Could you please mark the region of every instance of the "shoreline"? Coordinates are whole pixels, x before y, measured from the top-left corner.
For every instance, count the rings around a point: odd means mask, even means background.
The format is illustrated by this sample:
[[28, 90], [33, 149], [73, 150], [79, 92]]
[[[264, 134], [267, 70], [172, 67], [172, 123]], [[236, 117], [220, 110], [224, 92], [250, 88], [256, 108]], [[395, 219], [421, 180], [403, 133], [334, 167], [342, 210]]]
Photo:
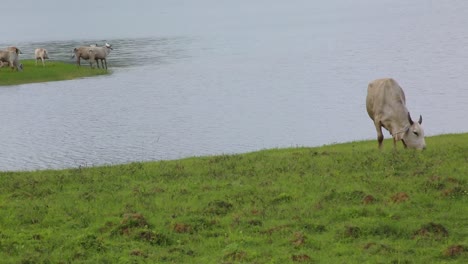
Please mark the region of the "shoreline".
[[[371, 139], [366, 139], [364, 140], [359, 140], [346, 142], [326, 144], [317, 146], [305, 146], [289, 147], [275, 148], [261, 149], [239, 153], [218, 154], [197, 156], [190, 156], [171, 159], [139, 160], [130, 161], [121, 163], [97, 163], [89, 165], [84, 164], [68, 167], [44, 168], [30, 168], [7, 170], [0, 169], [0, 173], [29, 173], [49, 171], [65, 171], [77, 169], [87, 169], [100, 168], [104, 167], [108, 168], [120, 166], [129, 166], [134, 163], [148, 164], [152, 163], [171, 162], [179, 162], [190, 159], [198, 159], [211, 158], [221, 156], [241, 156], [264, 152], [269, 152], [273, 151], [286, 152], [291, 150], [306, 149], [337, 149], [335, 148], [344, 149], [352, 148], [356, 146], [359, 148], [365, 148], [369, 150], [373, 149], [378, 150], [377, 145], [377, 140]], [[429, 136], [425, 138], [430, 142], [435, 141], [446, 141], [453, 137], [461, 137], [468, 136], [468, 132], [461, 132], [459, 133], [450, 133]], [[382, 152], [390, 152], [394, 151], [393, 146], [393, 138], [388, 138], [384, 140]], [[401, 143], [399, 143], [396, 150], [397, 152], [414, 151], [410, 149], [403, 149]]]

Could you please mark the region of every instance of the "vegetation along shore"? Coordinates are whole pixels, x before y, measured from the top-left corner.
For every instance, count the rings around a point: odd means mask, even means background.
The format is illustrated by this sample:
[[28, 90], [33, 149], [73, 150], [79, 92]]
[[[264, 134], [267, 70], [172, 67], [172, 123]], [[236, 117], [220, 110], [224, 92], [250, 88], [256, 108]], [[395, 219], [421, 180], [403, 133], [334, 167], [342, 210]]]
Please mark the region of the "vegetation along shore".
[[0, 86], [13, 85], [42, 82], [68, 80], [86, 77], [108, 74], [112, 72], [104, 69], [93, 69], [88, 66], [83, 66], [79, 67], [75, 64], [58, 61], [52, 61], [48, 60], [44, 68], [39, 62], [37, 66], [35, 60], [21, 60], [24, 70], [21, 72], [17, 71], [13, 71], [8, 67], [0, 68]]
[[468, 144], [468, 133], [428, 137], [426, 151], [404, 150], [400, 144], [395, 151], [388, 139], [382, 151], [377, 150], [375, 140], [308, 148], [273, 149], [244, 154], [213, 156], [109, 166], [25, 172], [0, 172], [0, 262], [9, 263], [465, 263], [468, 258]]

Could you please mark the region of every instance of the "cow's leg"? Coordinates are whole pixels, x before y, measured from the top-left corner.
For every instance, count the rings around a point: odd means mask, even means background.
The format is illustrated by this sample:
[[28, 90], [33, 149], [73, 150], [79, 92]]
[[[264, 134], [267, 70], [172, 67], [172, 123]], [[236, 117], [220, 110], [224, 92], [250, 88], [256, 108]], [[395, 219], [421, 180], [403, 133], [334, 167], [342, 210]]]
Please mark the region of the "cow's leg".
[[45, 59], [43, 58], [41, 58], [43, 67], [45, 67]]
[[382, 131], [382, 126], [380, 122], [381, 121], [377, 121], [376, 123], [375, 121], [375, 125], [377, 133], [377, 138], [379, 146], [379, 150], [380, 149], [382, 148], [382, 144], [384, 137]]
[[403, 139], [402, 142], [404, 146], [404, 148], [407, 148], [407, 146], [405, 142], [404, 141]]
[[10, 60], [10, 62], [9, 62], [11, 70], [13, 71], [17, 70], [17, 66], [14, 60]]

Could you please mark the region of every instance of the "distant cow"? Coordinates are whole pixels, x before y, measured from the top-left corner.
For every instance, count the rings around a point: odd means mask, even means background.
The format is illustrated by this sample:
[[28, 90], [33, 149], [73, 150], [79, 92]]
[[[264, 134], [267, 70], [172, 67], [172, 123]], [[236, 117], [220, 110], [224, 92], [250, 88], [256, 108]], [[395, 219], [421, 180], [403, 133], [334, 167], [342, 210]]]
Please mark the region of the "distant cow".
[[401, 140], [405, 147], [420, 149], [424, 149], [426, 146], [424, 136], [424, 131], [421, 125], [422, 121], [421, 115], [418, 122], [413, 122], [409, 112], [406, 107], [406, 102], [405, 95], [402, 89], [396, 81], [390, 78], [375, 80], [368, 85], [368, 91], [366, 101], [366, 105], [367, 111], [370, 117], [374, 122], [375, 127], [377, 131], [377, 137], [380, 149], [382, 146], [383, 136], [381, 127], [383, 127], [390, 132], [394, 140], [394, 147], [396, 147], [396, 142]]
[[99, 67], [99, 60], [101, 60], [101, 66], [107, 70], [107, 62], [106, 58], [113, 49], [111, 45], [107, 43], [106, 43], [104, 47], [95, 46], [92, 46], [88, 52], [89, 52], [89, 56], [91, 64], [91, 67], [93, 67], [93, 61], [95, 61], [97, 65], [98, 69]]
[[39, 60], [43, 61], [42, 62], [42, 65], [45, 66], [45, 59], [49, 59], [47, 50], [43, 48], [37, 48], [36, 50], [35, 48], [35, 53], [36, 65], [36, 67]]
[[[90, 46], [79, 46], [81, 47], [74, 48], [72, 58], [76, 57], [76, 61], [78, 66], [81, 66], [81, 58], [86, 59], [84, 60], [89, 60], [90, 48]], [[92, 62], [89, 63], [92, 65]]]
[[15, 51], [0, 50], [0, 63], [1, 67], [8, 65], [9, 65], [12, 70], [21, 71], [23, 71], [23, 66], [19, 61], [18, 57], [18, 53]]
[[82, 59], [89, 60], [91, 68], [95, 67], [94, 66], [94, 62], [96, 62], [98, 69], [99, 67], [99, 60], [101, 60], [101, 64], [103, 69], [104, 67], [104, 61], [105, 63], [105, 69], [107, 69], [107, 63], [106, 58], [112, 49], [113, 50], [112, 46], [106, 42], [105, 46], [101, 47], [96, 44], [93, 44], [89, 46], [81, 46], [74, 49], [73, 52], [72, 58], [76, 57], [77, 65], [80, 66], [80, 60]]

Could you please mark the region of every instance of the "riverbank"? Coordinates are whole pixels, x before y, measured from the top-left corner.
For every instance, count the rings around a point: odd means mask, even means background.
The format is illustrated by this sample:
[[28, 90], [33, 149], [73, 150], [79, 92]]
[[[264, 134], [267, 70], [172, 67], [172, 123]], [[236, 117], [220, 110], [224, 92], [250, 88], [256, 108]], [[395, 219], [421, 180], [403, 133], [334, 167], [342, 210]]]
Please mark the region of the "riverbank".
[[104, 262], [195, 263], [352, 263], [432, 263], [436, 262], [463, 263], [468, 256], [468, 237], [466, 207], [468, 201], [467, 174], [468, 134], [432, 136], [427, 139], [428, 149], [424, 151], [403, 150], [400, 145], [398, 151], [393, 151], [391, 140], [384, 141], [384, 151], [377, 150], [377, 141], [356, 142], [312, 148], [275, 149], [237, 155], [226, 155], [110, 166], [51, 171], [19, 172], [0, 172], [0, 230], [1, 241], [0, 254], [7, 263], [64, 262], [99, 263]]
[[78, 67], [73, 63], [69, 63], [58, 61], [54, 61], [46, 60], [46, 65], [44, 68], [40, 62], [36, 67], [35, 60], [20, 60], [24, 68], [23, 72], [16, 72], [7, 67], [0, 68], [0, 86], [15, 85], [31, 83], [56, 81], [69, 80], [86, 77], [89, 77], [101, 75], [110, 74], [111, 70], [97, 69], [91, 69], [87, 63], [88, 62], [82, 62], [82, 66]]

